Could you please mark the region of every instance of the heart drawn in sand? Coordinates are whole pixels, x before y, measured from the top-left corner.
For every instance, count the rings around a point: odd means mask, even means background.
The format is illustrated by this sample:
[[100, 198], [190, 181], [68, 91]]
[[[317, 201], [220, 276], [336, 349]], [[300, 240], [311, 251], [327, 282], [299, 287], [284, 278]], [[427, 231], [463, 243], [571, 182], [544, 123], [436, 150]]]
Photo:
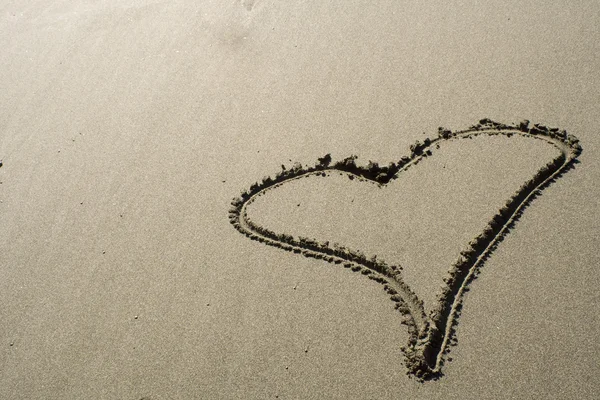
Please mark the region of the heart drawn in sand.
[[[561, 130], [536, 124], [530, 127], [527, 120], [516, 126], [501, 124], [488, 119], [484, 119], [467, 130], [454, 132], [440, 128], [437, 137], [418, 142], [410, 147], [410, 154], [401, 158], [398, 162], [381, 168], [376, 163], [366, 167], [356, 165], [354, 155], [333, 164], [330, 154], [320, 159], [316, 165], [303, 167], [297, 163], [293, 168], [280, 171], [274, 178], [268, 177], [253, 185], [239, 197], [234, 199], [229, 214], [230, 221], [237, 230], [253, 240], [289, 251], [361, 271], [363, 275], [381, 283], [400, 313], [404, 315], [404, 322], [408, 327], [409, 341], [403, 348], [408, 372], [422, 381], [441, 377], [441, 369], [450, 345], [462, 306], [463, 294], [493, 251], [512, 228], [527, 206], [545, 188], [573, 166], [582, 149], [577, 138]], [[310, 175], [322, 174], [335, 170], [385, 186], [393, 179], [401, 179], [401, 173], [417, 163], [424, 157], [431, 156], [433, 147], [438, 147], [446, 141], [481, 135], [503, 135], [509, 137], [516, 135], [534, 138], [559, 150], [559, 155], [540, 169], [514, 193], [488, 223], [484, 231], [468, 243], [458, 259], [450, 266], [437, 302], [427, 316], [423, 303], [403, 279], [401, 268], [389, 265], [375, 257], [369, 259], [359, 251], [353, 251], [343, 247], [332, 247], [328, 243], [282, 233], [275, 233], [249, 219], [245, 210], [259, 196], [290, 181]]]

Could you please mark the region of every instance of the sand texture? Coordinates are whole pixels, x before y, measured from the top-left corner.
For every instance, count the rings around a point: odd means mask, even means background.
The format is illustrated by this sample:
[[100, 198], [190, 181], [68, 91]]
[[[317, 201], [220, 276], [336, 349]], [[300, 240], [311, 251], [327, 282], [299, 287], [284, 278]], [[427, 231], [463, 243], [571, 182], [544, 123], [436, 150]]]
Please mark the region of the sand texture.
[[507, 2], [280, 2], [261, 0], [76, 2], [19, 0], [0, 4], [0, 393], [0, 399], [401, 399], [595, 399], [600, 397], [600, 256], [600, 154], [600, 5], [597, 1]]

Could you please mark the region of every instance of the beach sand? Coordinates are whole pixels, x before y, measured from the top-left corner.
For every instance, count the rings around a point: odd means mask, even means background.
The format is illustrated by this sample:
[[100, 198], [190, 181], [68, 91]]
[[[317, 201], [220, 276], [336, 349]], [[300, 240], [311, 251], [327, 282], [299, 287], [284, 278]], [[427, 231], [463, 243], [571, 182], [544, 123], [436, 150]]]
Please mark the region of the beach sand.
[[[18, 0], [0, 4], [0, 334], [0, 398], [57, 399], [375, 398], [380, 399], [592, 399], [600, 397], [600, 280], [598, 248], [600, 205], [600, 123], [600, 5], [596, 2], [461, 2], [279, 2], [267, 1], [79, 2]], [[380, 285], [347, 268], [248, 240], [227, 220], [231, 200], [256, 182], [298, 162], [309, 166], [329, 152], [335, 161], [356, 154], [360, 163], [398, 161], [415, 141], [437, 136], [439, 126], [463, 131], [484, 117], [509, 124], [526, 119], [577, 135], [584, 150], [574, 168], [548, 187], [530, 205], [489, 258], [465, 295], [455, 337], [439, 379], [422, 382], [409, 374], [401, 348], [410, 339], [402, 318]], [[344, 176], [313, 178], [274, 189], [250, 206], [258, 219], [273, 229], [332, 240], [405, 266], [406, 281], [429, 308], [455, 256], [520, 185], [556, 154], [523, 138], [480, 137], [451, 141], [383, 189]]]

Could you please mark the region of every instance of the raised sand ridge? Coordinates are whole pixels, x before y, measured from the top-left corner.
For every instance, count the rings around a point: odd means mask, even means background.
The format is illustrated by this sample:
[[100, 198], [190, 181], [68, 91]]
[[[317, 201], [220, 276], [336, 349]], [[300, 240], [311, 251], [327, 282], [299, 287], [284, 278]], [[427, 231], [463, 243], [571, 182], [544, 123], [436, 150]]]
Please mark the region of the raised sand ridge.
[[[329, 155], [319, 159], [317, 165], [304, 167], [299, 164], [279, 172], [274, 178], [268, 177], [253, 185], [239, 197], [233, 200], [229, 215], [230, 221], [236, 229], [251, 239], [292, 252], [342, 265], [383, 284], [384, 289], [390, 296], [403, 316], [403, 323], [408, 326], [409, 342], [403, 349], [409, 374], [414, 374], [420, 381], [440, 377], [445, 356], [448, 352], [462, 306], [463, 294], [493, 251], [508, 233], [528, 205], [545, 188], [573, 166], [582, 150], [577, 138], [558, 129], [537, 125], [529, 126], [529, 121], [525, 121], [516, 126], [501, 124], [488, 119], [484, 119], [467, 130], [454, 132], [440, 128], [437, 137], [418, 142], [410, 147], [410, 155], [402, 157], [398, 162], [382, 167], [373, 163], [365, 167], [356, 165], [354, 155], [333, 164]], [[388, 264], [376, 257], [369, 259], [361, 252], [302, 237], [296, 237], [283, 233], [277, 234], [249, 219], [246, 209], [257, 197], [292, 180], [315, 174], [323, 174], [332, 170], [343, 171], [351, 176], [385, 185], [422, 159], [433, 154], [434, 149], [446, 141], [480, 135], [503, 135], [508, 137], [518, 135], [536, 139], [559, 150], [559, 155], [536, 172], [534, 176], [522, 185], [519, 189], [491, 219], [482, 233], [469, 242], [459, 258], [450, 267], [436, 305], [427, 316], [423, 303], [404, 281], [401, 267]]]

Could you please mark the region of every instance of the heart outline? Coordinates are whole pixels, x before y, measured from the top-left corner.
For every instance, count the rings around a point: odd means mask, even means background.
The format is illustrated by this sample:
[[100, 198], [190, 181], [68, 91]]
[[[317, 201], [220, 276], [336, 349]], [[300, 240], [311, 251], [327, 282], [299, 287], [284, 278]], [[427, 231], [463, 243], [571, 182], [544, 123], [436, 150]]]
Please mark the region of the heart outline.
[[[536, 124], [530, 127], [528, 119], [516, 126], [499, 123], [486, 118], [468, 129], [454, 132], [439, 127], [438, 137], [410, 145], [410, 156], [403, 156], [399, 162], [383, 167], [371, 162], [367, 167], [355, 165], [356, 156], [351, 156], [333, 164], [329, 154], [319, 159], [317, 165], [303, 167], [297, 163], [290, 169], [283, 169], [274, 178], [268, 177], [256, 183], [232, 201], [229, 213], [230, 223], [240, 232], [251, 239], [308, 257], [317, 258], [355, 270], [384, 285], [384, 289], [396, 303], [396, 307], [405, 318], [402, 322], [408, 326], [409, 339], [408, 345], [401, 347], [406, 359], [407, 373], [422, 381], [442, 377], [442, 368], [458, 323], [464, 293], [498, 245], [509, 232], [529, 204], [549, 185], [573, 167], [582, 151], [578, 138], [565, 131]], [[402, 278], [401, 267], [388, 265], [375, 257], [368, 259], [359, 251], [353, 251], [342, 247], [332, 248], [328, 244], [301, 237], [297, 239], [287, 234], [277, 234], [255, 223], [248, 218], [246, 208], [258, 196], [287, 182], [310, 175], [321, 174], [334, 170], [348, 173], [350, 177], [356, 177], [384, 185], [397, 178], [399, 173], [406, 170], [431, 154], [431, 147], [447, 140], [484, 135], [518, 135], [540, 139], [557, 148], [560, 154], [550, 162], [538, 170], [534, 176], [523, 184], [520, 188], [492, 218], [483, 232], [470, 242], [457, 261], [452, 264], [437, 302], [429, 317], [425, 312], [423, 303]]]

